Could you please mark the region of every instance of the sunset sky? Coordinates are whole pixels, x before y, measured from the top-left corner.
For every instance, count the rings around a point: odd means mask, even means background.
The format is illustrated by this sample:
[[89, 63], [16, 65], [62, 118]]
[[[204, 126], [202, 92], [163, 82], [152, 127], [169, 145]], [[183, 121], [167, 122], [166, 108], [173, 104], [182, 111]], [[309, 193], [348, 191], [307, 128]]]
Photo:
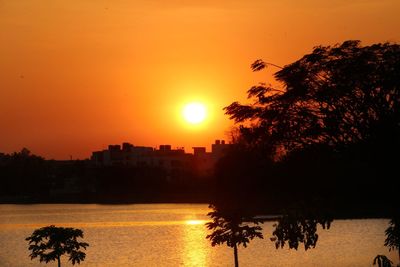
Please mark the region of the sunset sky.
[[[34, 153], [51, 159], [88, 158], [92, 151], [103, 149], [109, 144], [119, 144], [126, 141], [135, 144], [155, 147], [161, 144], [170, 144], [174, 147], [183, 147], [190, 153], [192, 146], [209, 146], [216, 139], [226, 139], [232, 125], [221, 109], [234, 101], [246, 101], [246, 90], [253, 85], [270, 78], [275, 69], [253, 74], [248, 66], [255, 60], [261, 58], [279, 65], [285, 65], [299, 58], [317, 45], [330, 45], [350, 39], [359, 39], [366, 45], [378, 42], [400, 42], [400, 0], [335, 0], [327, 1], [305, 0], [224, 0], [220, 1], [136, 0], [0, 0], [0, 152], [9, 153], [27, 147]], [[196, 125], [185, 122], [182, 113], [184, 105], [191, 102], [202, 102], [208, 111], [205, 121]]]

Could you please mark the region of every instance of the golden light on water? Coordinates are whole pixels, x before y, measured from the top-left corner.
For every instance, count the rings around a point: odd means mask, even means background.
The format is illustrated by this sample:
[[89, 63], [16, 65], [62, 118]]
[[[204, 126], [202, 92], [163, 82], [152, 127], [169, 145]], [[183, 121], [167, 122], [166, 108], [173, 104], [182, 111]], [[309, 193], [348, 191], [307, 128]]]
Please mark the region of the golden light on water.
[[187, 220], [182, 235], [182, 239], [183, 247], [182, 256], [183, 266], [210, 266], [209, 259], [210, 248], [205, 237], [207, 235], [207, 231], [205, 226], [206, 220]]
[[185, 223], [189, 225], [201, 225], [201, 224], [203, 225], [208, 221], [204, 220], [187, 220]]
[[[160, 226], [183, 225], [191, 225], [196, 226], [203, 227], [207, 220], [197, 220], [185, 220], [153, 221], [154, 220], [146, 221], [124, 221], [102, 222], [74, 222], [70, 223], [68, 222], [64, 222], [60, 224], [55, 223], [56, 226], [70, 227], [93, 228], [102, 228], [125, 227], [132, 227], [155, 226]], [[2, 223], [1, 226], [2, 229], [9, 229], [30, 228], [35, 229], [33, 228], [38, 228], [47, 226], [47, 223], [27, 223], [15, 224], [17, 223], [10, 224], [6, 223]]]

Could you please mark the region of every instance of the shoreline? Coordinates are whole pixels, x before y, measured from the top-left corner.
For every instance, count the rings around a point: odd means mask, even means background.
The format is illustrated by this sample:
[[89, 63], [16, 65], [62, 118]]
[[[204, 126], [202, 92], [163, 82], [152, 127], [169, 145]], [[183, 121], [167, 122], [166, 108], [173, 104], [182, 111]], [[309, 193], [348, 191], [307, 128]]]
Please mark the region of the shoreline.
[[[13, 205], [20, 206], [27, 205], [25, 206], [36, 205], [105, 205], [103, 206], [110, 205], [116, 206], [121, 205], [151, 205], [155, 204], [178, 205], [180, 204], [185, 205], [211, 205], [207, 202], [181, 201], [138, 201], [134, 202], [132, 201], [128, 202], [116, 201], [89, 202], [69, 202], [63, 201], [45, 202], [31, 201], [29, 202], [0, 202], [0, 207], [3, 205]], [[365, 213], [360, 213], [348, 211], [342, 212], [336, 212], [334, 216], [332, 216], [333, 220], [344, 220], [367, 219], [392, 219], [389, 211], [377, 213], [375, 212]], [[275, 213], [261, 213], [255, 217], [265, 218], [264, 222], [271, 221], [275, 221], [280, 217]]]

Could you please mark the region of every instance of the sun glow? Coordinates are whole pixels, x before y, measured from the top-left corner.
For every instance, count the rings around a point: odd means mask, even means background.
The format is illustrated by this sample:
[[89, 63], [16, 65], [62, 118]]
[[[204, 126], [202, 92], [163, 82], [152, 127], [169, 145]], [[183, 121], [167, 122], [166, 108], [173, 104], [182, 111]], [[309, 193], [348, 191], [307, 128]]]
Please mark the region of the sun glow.
[[203, 103], [190, 103], [186, 105], [183, 110], [183, 116], [187, 122], [191, 123], [192, 124], [198, 124], [204, 121], [206, 117], [206, 109]]
[[188, 220], [184, 222], [188, 225], [197, 225], [204, 224], [208, 221], [204, 220]]

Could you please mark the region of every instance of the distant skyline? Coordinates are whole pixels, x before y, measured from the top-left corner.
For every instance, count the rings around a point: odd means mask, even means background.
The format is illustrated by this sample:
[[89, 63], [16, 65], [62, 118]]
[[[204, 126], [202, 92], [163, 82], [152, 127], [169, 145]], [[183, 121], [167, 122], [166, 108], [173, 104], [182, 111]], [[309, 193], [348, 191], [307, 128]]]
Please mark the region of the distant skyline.
[[[293, 0], [203, 1], [168, 1], [152, 0], [130, 1], [124, 0], [108, 1], [86, 0], [78, 1], [56, 0], [0, 0], [0, 152], [10, 153], [26, 147], [36, 154], [55, 159], [88, 158], [92, 151], [104, 149], [109, 144], [119, 144], [123, 142], [152, 147], [166, 143], [191, 151], [191, 146], [205, 146], [208, 150], [215, 139], [227, 139], [226, 134], [233, 124], [221, 109], [234, 101], [246, 102], [246, 90], [259, 82], [272, 82], [271, 75], [277, 69], [270, 68], [266, 72], [252, 73], [249, 67], [254, 60], [261, 58], [282, 66], [290, 63], [312, 50], [315, 45], [331, 45], [350, 39], [359, 39], [365, 45], [380, 42], [400, 42], [400, 0], [343, 0], [321, 1], [311, 0], [297, 1]], [[189, 124], [183, 120], [182, 109], [188, 102], [202, 102], [207, 108], [206, 120], [197, 126]]]

